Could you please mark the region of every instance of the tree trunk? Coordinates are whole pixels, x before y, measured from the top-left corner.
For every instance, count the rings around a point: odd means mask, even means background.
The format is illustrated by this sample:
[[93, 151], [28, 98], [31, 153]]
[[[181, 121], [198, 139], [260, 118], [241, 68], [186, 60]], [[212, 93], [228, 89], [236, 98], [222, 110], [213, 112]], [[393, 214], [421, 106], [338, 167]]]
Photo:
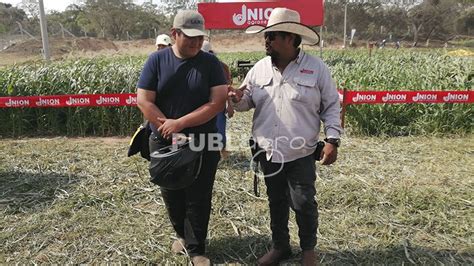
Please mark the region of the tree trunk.
[[415, 47], [416, 47], [418, 39], [418, 32], [417, 27], [414, 23], [413, 26], [413, 42], [412, 46]]
[[430, 38], [435, 29], [435, 27], [433, 27], [430, 31], [426, 39], [426, 41], [425, 46], [428, 47], [429, 45]]
[[413, 45], [411, 46], [416, 47], [417, 45], [419, 36], [419, 32], [421, 29], [423, 24], [418, 25], [418, 27], [415, 23], [411, 24], [413, 25], [413, 34], [414, 36]]

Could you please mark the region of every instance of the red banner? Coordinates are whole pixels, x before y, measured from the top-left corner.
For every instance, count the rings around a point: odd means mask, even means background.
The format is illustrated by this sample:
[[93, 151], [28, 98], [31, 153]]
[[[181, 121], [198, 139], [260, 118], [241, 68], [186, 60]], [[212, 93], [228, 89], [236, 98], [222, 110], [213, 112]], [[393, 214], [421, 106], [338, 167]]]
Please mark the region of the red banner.
[[64, 95], [42, 96], [9, 97], [0, 97], [0, 108], [16, 108], [27, 107], [31, 108], [40, 107], [82, 107], [105, 106], [136, 106], [137, 102], [136, 94], [91, 94], [89, 95]]
[[[341, 102], [346, 105], [357, 104], [390, 104], [423, 103], [474, 103], [474, 91], [346, 91], [345, 96], [343, 91], [339, 89], [339, 94]], [[79, 107], [122, 106], [136, 106], [137, 102], [136, 94], [100, 94], [78, 95], [29, 96], [9, 97], [0, 97], [0, 108], [21, 108], [54, 107]]]
[[346, 91], [343, 103], [347, 105], [352, 104], [378, 104], [383, 103], [387, 104], [406, 103], [474, 103], [474, 91]]
[[306, 25], [311, 26], [317, 26], [322, 25], [324, 16], [322, 0], [269, 0], [267, 1], [246, 1], [236, 2], [214, 3], [198, 3], [198, 11], [204, 16], [206, 29], [244, 29], [253, 25], [266, 25], [271, 12], [275, 7], [286, 7], [298, 11], [301, 17], [301, 22]]

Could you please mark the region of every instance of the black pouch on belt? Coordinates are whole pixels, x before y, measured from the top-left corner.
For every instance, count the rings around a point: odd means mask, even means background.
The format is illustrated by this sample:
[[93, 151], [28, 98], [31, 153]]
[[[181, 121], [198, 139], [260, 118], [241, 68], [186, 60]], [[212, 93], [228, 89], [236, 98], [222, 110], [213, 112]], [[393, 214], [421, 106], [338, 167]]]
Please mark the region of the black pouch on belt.
[[257, 143], [256, 143], [252, 137], [249, 140], [249, 145], [251, 149], [252, 157], [252, 170], [254, 173], [253, 188], [255, 196], [259, 197], [260, 196], [259, 185], [259, 180], [258, 176], [259, 170], [259, 162], [257, 156], [259, 151], [261, 150]]

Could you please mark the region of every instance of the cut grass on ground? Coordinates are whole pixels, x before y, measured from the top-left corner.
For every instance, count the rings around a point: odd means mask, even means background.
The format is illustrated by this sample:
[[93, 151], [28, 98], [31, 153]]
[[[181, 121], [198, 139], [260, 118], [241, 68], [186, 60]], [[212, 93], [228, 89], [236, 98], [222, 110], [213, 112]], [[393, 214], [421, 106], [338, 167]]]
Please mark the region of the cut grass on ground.
[[[128, 139], [81, 139], [53, 138], [41, 139], [0, 140], [0, 263], [45, 263], [66, 264], [117, 262], [130, 263], [189, 263], [187, 256], [171, 256], [169, 249], [174, 237], [158, 188], [148, 182], [147, 164], [138, 157], [126, 158]], [[392, 138], [345, 137], [337, 164], [318, 169], [317, 187], [320, 216], [318, 250], [322, 264], [377, 264], [381, 263], [450, 264], [474, 264], [473, 232], [474, 224], [473, 198], [474, 148], [473, 136], [459, 138], [408, 137]], [[251, 264], [270, 247], [269, 217], [266, 196], [256, 198], [252, 192], [252, 174], [248, 171], [250, 151], [246, 148], [234, 146], [230, 159], [220, 162], [214, 189], [213, 206], [209, 229], [208, 253], [214, 263], [234, 263]], [[238, 116], [230, 121], [230, 131], [245, 139], [249, 136], [248, 116]], [[290, 224], [291, 240], [296, 255], [287, 262], [298, 263], [299, 253], [296, 221], [292, 215]], [[264, 184], [260, 188], [264, 193]]]

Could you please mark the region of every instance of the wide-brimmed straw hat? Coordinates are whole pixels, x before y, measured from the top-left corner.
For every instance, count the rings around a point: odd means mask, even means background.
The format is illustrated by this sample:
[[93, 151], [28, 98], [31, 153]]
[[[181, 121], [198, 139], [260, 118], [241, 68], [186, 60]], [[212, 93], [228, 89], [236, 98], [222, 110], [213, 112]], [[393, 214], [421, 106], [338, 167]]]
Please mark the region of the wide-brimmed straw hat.
[[271, 13], [266, 27], [260, 25], [256, 25], [248, 27], [245, 32], [251, 34], [265, 32], [269, 32], [280, 31], [293, 33], [301, 36], [303, 43], [306, 44], [314, 45], [318, 44], [320, 39], [318, 33], [308, 26], [301, 23], [301, 19], [299, 14], [297, 11], [286, 8], [275, 8]]

